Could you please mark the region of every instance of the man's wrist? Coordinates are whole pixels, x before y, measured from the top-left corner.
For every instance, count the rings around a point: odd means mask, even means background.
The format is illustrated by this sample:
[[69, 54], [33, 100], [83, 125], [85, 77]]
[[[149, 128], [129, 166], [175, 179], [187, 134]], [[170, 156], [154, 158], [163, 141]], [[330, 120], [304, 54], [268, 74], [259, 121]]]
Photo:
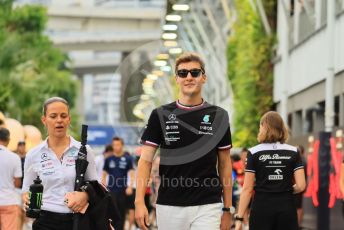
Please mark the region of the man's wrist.
[[235, 207], [231, 206], [229, 207], [223, 207], [222, 210], [225, 214], [225, 212], [232, 214], [236, 213], [235, 212]]
[[140, 199], [136, 200], [135, 200], [134, 204], [135, 202], [135, 205], [137, 205], [145, 204], [145, 201]]
[[237, 214], [235, 215], [234, 216], [235, 221], [238, 221], [243, 222], [244, 218], [240, 216]]

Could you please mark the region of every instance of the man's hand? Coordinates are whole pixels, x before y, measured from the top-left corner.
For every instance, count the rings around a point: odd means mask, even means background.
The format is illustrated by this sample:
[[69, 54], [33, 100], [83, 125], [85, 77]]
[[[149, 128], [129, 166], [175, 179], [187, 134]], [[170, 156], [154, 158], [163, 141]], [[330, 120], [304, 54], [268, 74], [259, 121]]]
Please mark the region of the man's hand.
[[133, 194], [133, 190], [132, 187], [127, 187], [125, 192], [127, 193], [125, 194], [129, 196]]
[[148, 230], [149, 225], [149, 216], [148, 211], [144, 203], [145, 202], [141, 202], [137, 203], [136, 201], [135, 206], [135, 218], [138, 225], [140, 229], [144, 230]]
[[65, 195], [65, 201], [64, 201], [68, 207], [69, 208], [74, 212], [76, 213], [80, 212], [85, 208], [88, 203], [88, 195], [86, 192], [82, 192], [74, 191], [72, 192], [70, 192]]
[[232, 217], [230, 213], [228, 212], [223, 212], [221, 219], [221, 223], [220, 228], [222, 230], [230, 230], [231, 228], [231, 219]]
[[235, 221], [235, 230], [242, 230], [242, 223], [244, 222], [240, 221]]

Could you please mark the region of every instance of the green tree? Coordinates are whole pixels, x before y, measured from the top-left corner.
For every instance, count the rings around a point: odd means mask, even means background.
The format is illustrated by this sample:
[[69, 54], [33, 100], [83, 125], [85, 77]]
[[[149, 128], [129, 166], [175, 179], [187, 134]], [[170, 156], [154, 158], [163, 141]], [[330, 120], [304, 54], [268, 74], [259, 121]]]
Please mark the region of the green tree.
[[[52, 42], [43, 33], [47, 21], [46, 8], [36, 5], [26, 5], [13, 8], [13, 0], [0, 0], [0, 111], [2, 111], [8, 116], [19, 120], [23, 124], [31, 124], [36, 126], [43, 130], [40, 120], [42, 113], [42, 104], [45, 99], [52, 96], [59, 96], [68, 100], [73, 109], [78, 85], [76, 80], [72, 78], [70, 70], [66, 68], [65, 63], [69, 61], [66, 55], [59, 50], [53, 47]], [[76, 117], [73, 117], [73, 124], [77, 123]]]
[[[251, 146], [257, 143], [256, 139], [259, 127], [259, 122], [261, 115], [271, 109], [272, 105], [272, 65], [271, 61], [273, 54], [273, 47], [275, 40], [274, 31], [271, 36], [266, 34], [258, 12], [254, 8], [249, 1], [236, 0], [235, 3], [238, 17], [233, 29], [231, 37], [230, 35], [227, 55], [228, 59], [228, 75], [232, 85], [234, 94], [234, 125], [235, 129], [234, 142], [234, 146]], [[275, 0], [264, 0], [264, 7], [267, 14], [270, 25], [274, 28], [276, 2]]]

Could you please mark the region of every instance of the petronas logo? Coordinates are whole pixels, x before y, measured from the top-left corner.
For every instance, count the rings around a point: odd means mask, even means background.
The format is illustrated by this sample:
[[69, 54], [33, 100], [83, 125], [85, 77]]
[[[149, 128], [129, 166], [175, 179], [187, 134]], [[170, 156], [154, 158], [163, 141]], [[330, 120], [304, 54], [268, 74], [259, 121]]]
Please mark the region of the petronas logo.
[[208, 123], [210, 119], [210, 115], [204, 115], [203, 120], [203, 122]]

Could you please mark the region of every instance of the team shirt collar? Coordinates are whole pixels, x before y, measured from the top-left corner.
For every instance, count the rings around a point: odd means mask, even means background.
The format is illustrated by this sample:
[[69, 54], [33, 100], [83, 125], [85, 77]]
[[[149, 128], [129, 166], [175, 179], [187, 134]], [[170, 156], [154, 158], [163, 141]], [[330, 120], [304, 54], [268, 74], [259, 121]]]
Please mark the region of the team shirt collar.
[[176, 101], [176, 106], [181, 109], [186, 110], [192, 110], [198, 108], [203, 107], [205, 103], [205, 101], [202, 97], [202, 103], [197, 105], [189, 106], [184, 105], [179, 102], [179, 100]]
[[[75, 140], [72, 136], [69, 136], [70, 140], [70, 143], [68, 149], [72, 148], [75, 147], [73, 148], [78, 148], [80, 147], [80, 143]], [[45, 149], [49, 150], [48, 141], [48, 137], [43, 141], [41, 149]]]

